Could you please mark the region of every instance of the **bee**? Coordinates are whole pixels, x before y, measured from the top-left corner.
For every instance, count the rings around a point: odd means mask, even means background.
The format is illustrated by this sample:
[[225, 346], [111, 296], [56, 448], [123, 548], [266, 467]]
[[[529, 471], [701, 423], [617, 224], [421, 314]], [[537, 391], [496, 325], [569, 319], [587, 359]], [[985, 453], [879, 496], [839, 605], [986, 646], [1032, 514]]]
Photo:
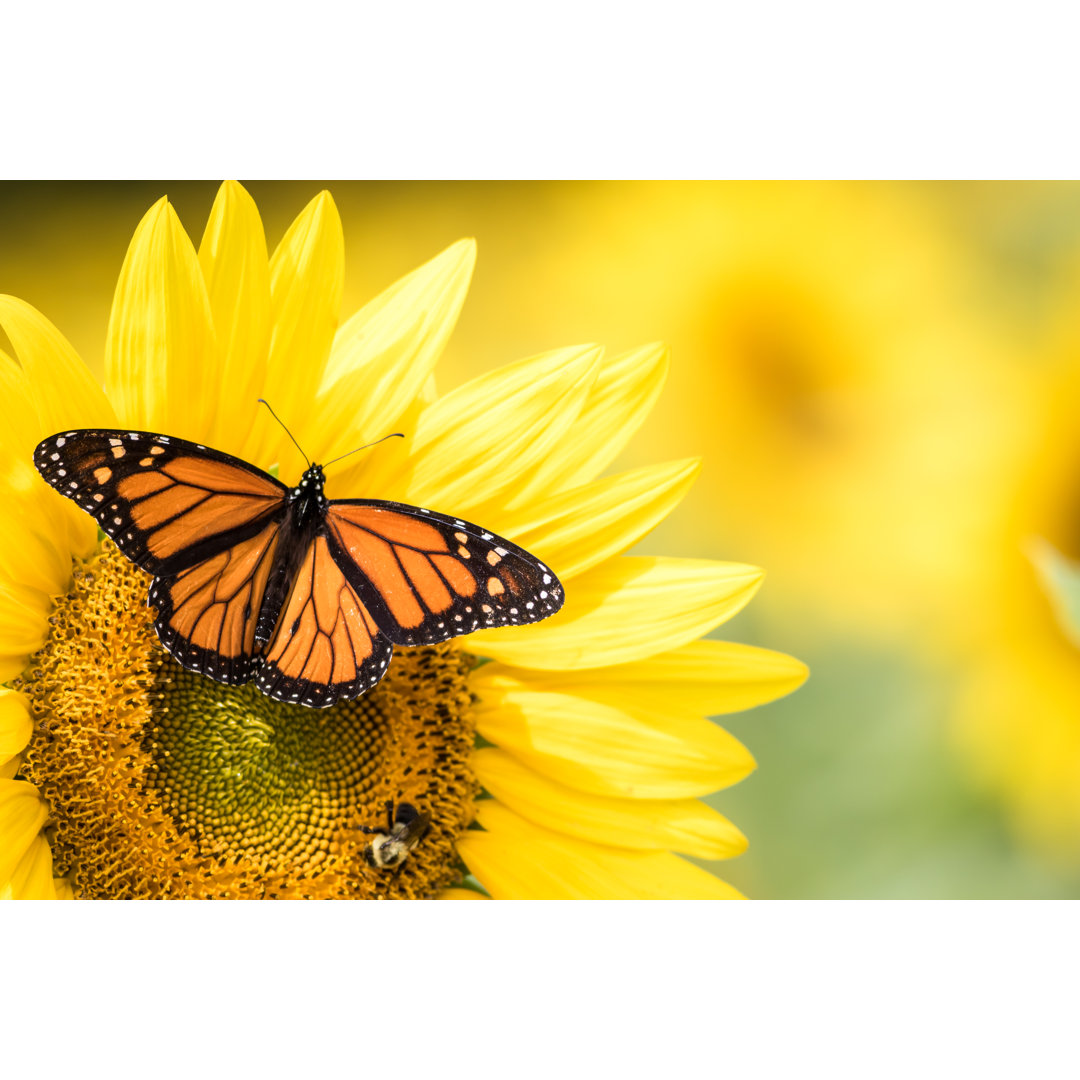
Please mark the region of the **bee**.
[[429, 813], [417, 810], [413, 805], [403, 802], [398, 804], [395, 812], [393, 800], [388, 800], [385, 805], [387, 820], [385, 829], [366, 826], [361, 826], [362, 831], [374, 837], [364, 850], [364, 859], [372, 868], [399, 868], [407, 856], [419, 843], [430, 829], [431, 817]]

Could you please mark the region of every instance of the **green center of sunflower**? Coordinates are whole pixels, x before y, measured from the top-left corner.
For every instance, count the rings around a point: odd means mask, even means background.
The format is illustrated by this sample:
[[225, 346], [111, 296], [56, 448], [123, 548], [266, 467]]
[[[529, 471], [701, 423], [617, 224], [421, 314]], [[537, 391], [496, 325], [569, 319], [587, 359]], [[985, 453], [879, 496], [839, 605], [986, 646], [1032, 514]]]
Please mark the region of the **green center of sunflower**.
[[[429, 897], [461, 877], [453, 843], [471, 819], [477, 785], [468, 765], [474, 739], [466, 679], [472, 660], [449, 644], [399, 651], [380, 685], [359, 699], [319, 710], [272, 701], [253, 686], [229, 687], [180, 668], [160, 647], [145, 602], [148, 578], [109, 544], [76, 575], [71, 593], [58, 602], [49, 639], [19, 684], [31, 701], [36, 726], [21, 771], [50, 801], [54, 863], [83, 897]], [[431, 815], [431, 830], [398, 870], [371, 868], [363, 857], [372, 836], [363, 827], [386, 829], [386, 803], [408, 802]]]

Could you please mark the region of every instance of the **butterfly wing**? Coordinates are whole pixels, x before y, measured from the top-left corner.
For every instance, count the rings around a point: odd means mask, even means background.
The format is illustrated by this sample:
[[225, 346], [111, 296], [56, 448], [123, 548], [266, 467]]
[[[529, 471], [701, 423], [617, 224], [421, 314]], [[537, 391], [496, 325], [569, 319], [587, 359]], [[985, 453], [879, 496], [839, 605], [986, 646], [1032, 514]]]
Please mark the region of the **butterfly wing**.
[[318, 535], [310, 542], [293, 580], [274, 631], [255, 676], [257, 685], [265, 694], [285, 702], [324, 707], [355, 697], [374, 686], [385, 672], [394, 650], [330, 553], [328, 538]]
[[239, 685], [249, 681], [261, 662], [255, 655], [256, 627], [272, 567], [281, 542], [282, 529], [273, 519], [260, 532], [172, 576], [154, 578], [147, 602], [158, 609], [154, 626], [164, 647], [182, 666], [228, 684]]
[[39, 443], [34, 454], [35, 465], [48, 483], [88, 512], [133, 562], [151, 573], [170, 577], [262, 532], [269, 520], [284, 517], [287, 488], [273, 477], [232, 456], [183, 440], [146, 432], [111, 430], [78, 430], [55, 435]]
[[533, 623], [559, 611], [564, 599], [562, 586], [549, 568], [515, 544], [466, 521], [400, 503], [371, 500], [335, 500], [326, 509], [325, 527], [330, 553], [359, 598], [365, 603], [379, 629], [395, 644], [411, 646], [430, 644], [483, 628]]

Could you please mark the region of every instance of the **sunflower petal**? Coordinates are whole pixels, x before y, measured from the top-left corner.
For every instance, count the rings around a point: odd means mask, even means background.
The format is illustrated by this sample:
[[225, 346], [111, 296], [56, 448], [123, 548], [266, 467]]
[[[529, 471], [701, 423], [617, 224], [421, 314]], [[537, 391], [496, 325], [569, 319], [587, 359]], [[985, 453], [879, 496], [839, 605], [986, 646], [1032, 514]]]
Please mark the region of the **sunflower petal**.
[[[0, 589], [32, 611], [45, 613], [50, 603], [49, 598], [65, 593], [71, 579], [71, 550], [67, 543], [67, 533], [64, 520], [51, 519], [51, 507], [31, 504], [9, 495], [9, 517], [0, 536]], [[4, 640], [0, 637], [0, 651]]]
[[[253, 199], [240, 184], [230, 180], [219, 187], [197, 254], [206, 287], [221, 359], [220, 396], [246, 415], [253, 415], [263, 390], [270, 337], [270, 275], [266, 241], [261, 219]], [[214, 447], [239, 455], [246, 453], [250, 424], [236, 424], [231, 408], [219, 409], [213, 435], [206, 438]]]
[[0, 381], [2, 399], [10, 411], [4, 443], [25, 472], [50, 520], [63, 522], [64, 537], [59, 545], [81, 557], [88, 555], [97, 542], [97, 528], [90, 517], [35, 476], [30, 477], [33, 450], [41, 439], [73, 427], [97, 425], [112, 426], [116, 421], [112, 406], [77, 354], [58, 330], [33, 307], [14, 297], [0, 295], [0, 325], [10, 338], [20, 362], [17, 367], [5, 356]]
[[[318, 411], [309, 409], [319, 387], [337, 329], [344, 281], [344, 240], [340, 216], [328, 191], [322, 191], [301, 211], [279, 243], [270, 260], [271, 319], [272, 331], [266, 369], [265, 396], [302, 446], [316, 443]], [[265, 410], [260, 410], [255, 423], [253, 462], [266, 467], [283, 460], [285, 452], [296, 454], [288, 437]]]
[[402, 497], [412, 503], [464, 517], [483, 518], [484, 507], [502, 505], [521, 491], [545, 488], [554, 465], [568, 452], [568, 434], [591, 388], [602, 350], [594, 346], [563, 349], [526, 360], [477, 378], [438, 400], [421, 415], [409, 451], [410, 475]]
[[650, 466], [605, 478], [539, 502], [484, 522], [492, 530], [508, 537], [552, 567], [556, 567], [560, 581], [566, 581], [629, 548], [665, 518], [685, 496], [700, 469], [700, 459], [689, 459]]
[[0, 688], [0, 763], [5, 763], [22, 752], [28, 743], [32, 732], [32, 725], [27, 700], [23, 694], [7, 688]]
[[21, 464], [26, 475], [37, 475], [32, 464], [33, 450], [44, 435], [34, 399], [34, 391], [27, 373], [22, 366], [4, 352], [0, 352], [0, 398], [5, 408], [4, 424], [0, 426], [0, 444], [6, 457]]
[[316, 460], [328, 460], [354, 449], [358, 443], [388, 434], [428, 381], [454, 327], [467, 292], [476, 258], [475, 241], [459, 241], [423, 266], [404, 277], [352, 316], [341, 328], [335, 338], [316, 406], [320, 419], [314, 447], [309, 450]]
[[[5, 492], [6, 505], [4, 542], [14, 550], [16, 561], [31, 562], [27, 576], [15, 577], [16, 581], [36, 581], [43, 573], [54, 583], [67, 581], [72, 551], [81, 556], [87, 555], [96, 542], [96, 528], [92, 520], [75, 505], [46, 484], [33, 465], [33, 451], [41, 438], [56, 431], [54, 427], [44, 428], [40, 419], [34, 388], [26, 371], [6, 354], [0, 351], [0, 398], [7, 410], [4, 424], [0, 428], [0, 489]], [[28, 537], [29, 549], [21, 551], [23, 535]]]
[[48, 607], [41, 610], [32, 609], [13, 599], [16, 587], [0, 586], [0, 655], [7, 657], [26, 657], [40, 649], [46, 640], [48, 627], [47, 618]]
[[484, 830], [468, 830], [458, 842], [458, 851], [465, 863], [495, 899], [736, 899], [741, 894], [720, 879], [668, 852], [641, 853], [603, 847], [555, 833], [532, 824], [494, 800], [483, 800], [478, 807], [478, 820]]
[[521, 686], [580, 694], [618, 706], [648, 704], [649, 708], [675, 708], [684, 714], [714, 716], [749, 709], [784, 696], [801, 686], [810, 673], [805, 664], [785, 654], [749, 645], [705, 639], [632, 663], [590, 670], [586, 673], [528, 672], [497, 663], [487, 664], [472, 677], [482, 687]]
[[49, 816], [47, 804], [33, 785], [25, 781], [0, 779], [0, 888], [8, 885], [20, 862], [30, 849]]
[[43, 835], [38, 835], [34, 840], [13, 871], [7, 884], [0, 889], [0, 900], [51, 900], [57, 898], [57, 892], [52, 875], [53, 860], [49, 843]]
[[562, 611], [541, 623], [503, 629], [479, 631], [469, 637], [469, 651], [516, 666], [547, 670], [593, 668], [633, 661], [687, 644], [737, 613], [753, 596], [765, 575], [758, 568], [741, 564], [686, 559], [623, 557], [609, 561], [575, 578]]
[[150, 208], [137, 227], [129, 247], [116, 288], [105, 350], [106, 387], [122, 424], [168, 433], [199, 441], [210, 439], [217, 407], [216, 395], [207, 391], [218, 384], [218, 360], [208, 297], [197, 255], [172, 206], [164, 196]]
[[700, 717], [671, 716], [643, 709], [632, 712], [581, 696], [522, 689], [505, 689], [488, 692], [477, 686], [473, 691], [481, 696], [475, 711], [478, 733], [546, 777], [590, 794], [625, 798], [676, 799], [697, 797], [738, 782], [755, 768], [754, 760], [746, 748], [724, 729]]
[[15, 297], [0, 294], [0, 324], [10, 340], [28, 380], [42, 433], [39, 438], [74, 427], [112, 427], [116, 425], [115, 413], [102, 388], [70, 344], [53, 324], [32, 306]]
[[449, 888], [440, 893], [438, 899], [443, 900], [486, 900], [490, 898], [473, 889], [456, 888]]
[[579, 418], [572, 456], [566, 459], [566, 469], [559, 474], [559, 486], [577, 485], [593, 480], [614, 460], [639, 427], [653, 407], [665, 383], [669, 365], [669, 351], [666, 345], [657, 343], [644, 346], [606, 360], [599, 369], [595, 383]]
[[647, 850], [672, 850], [706, 859], [722, 859], [741, 854], [747, 847], [746, 838], [731, 822], [709, 806], [697, 800], [617, 799], [586, 794], [543, 777], [499, 748], [483, 748], [476, 752], [471, 763], [482, 786], [503, 804], [534, 823], [551, 830], [602, 845]]

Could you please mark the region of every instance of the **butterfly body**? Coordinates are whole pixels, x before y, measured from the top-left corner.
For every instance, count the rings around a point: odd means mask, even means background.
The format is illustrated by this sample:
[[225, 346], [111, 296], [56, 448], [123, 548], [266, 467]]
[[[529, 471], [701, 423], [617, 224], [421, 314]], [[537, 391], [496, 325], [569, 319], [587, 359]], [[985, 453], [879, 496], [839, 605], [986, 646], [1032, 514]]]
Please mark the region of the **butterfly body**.
[[37, 446], [33, 460], [45, 480], [92, 515], [127, 557], [154, 576], [147, 602], [157, 609], [155, 628], [164, 646], [181, 665], [227, 684], [254, 683], [277, 700], [320, 707], [353, 698], [374, 686], [385, 673], [395, 645], [428, 645], [481, 628], [533, 623], [560, 609], [564, 595], [555, 574], [523, 549], [471, 523], [407, 504], [377, 500], [331, 500], [325, 497], [323, 468], [311, 464], [293, 489], [244, 461], [202, 445], [145, 431], [77, 430], [51, 436]]
[[303, 558], [304, 552], [319, 529], [328, 504], [323, 492], [325, 478], [321, 467], [313, 464], [304, 474], [299, 484], [288, 493], [280, 524], [281, 537], [269, 575], [266, 593], [258, 615], [255, 634], [255, 642], [263, 646], [270, 641], [291, 582], [295, 577]]

